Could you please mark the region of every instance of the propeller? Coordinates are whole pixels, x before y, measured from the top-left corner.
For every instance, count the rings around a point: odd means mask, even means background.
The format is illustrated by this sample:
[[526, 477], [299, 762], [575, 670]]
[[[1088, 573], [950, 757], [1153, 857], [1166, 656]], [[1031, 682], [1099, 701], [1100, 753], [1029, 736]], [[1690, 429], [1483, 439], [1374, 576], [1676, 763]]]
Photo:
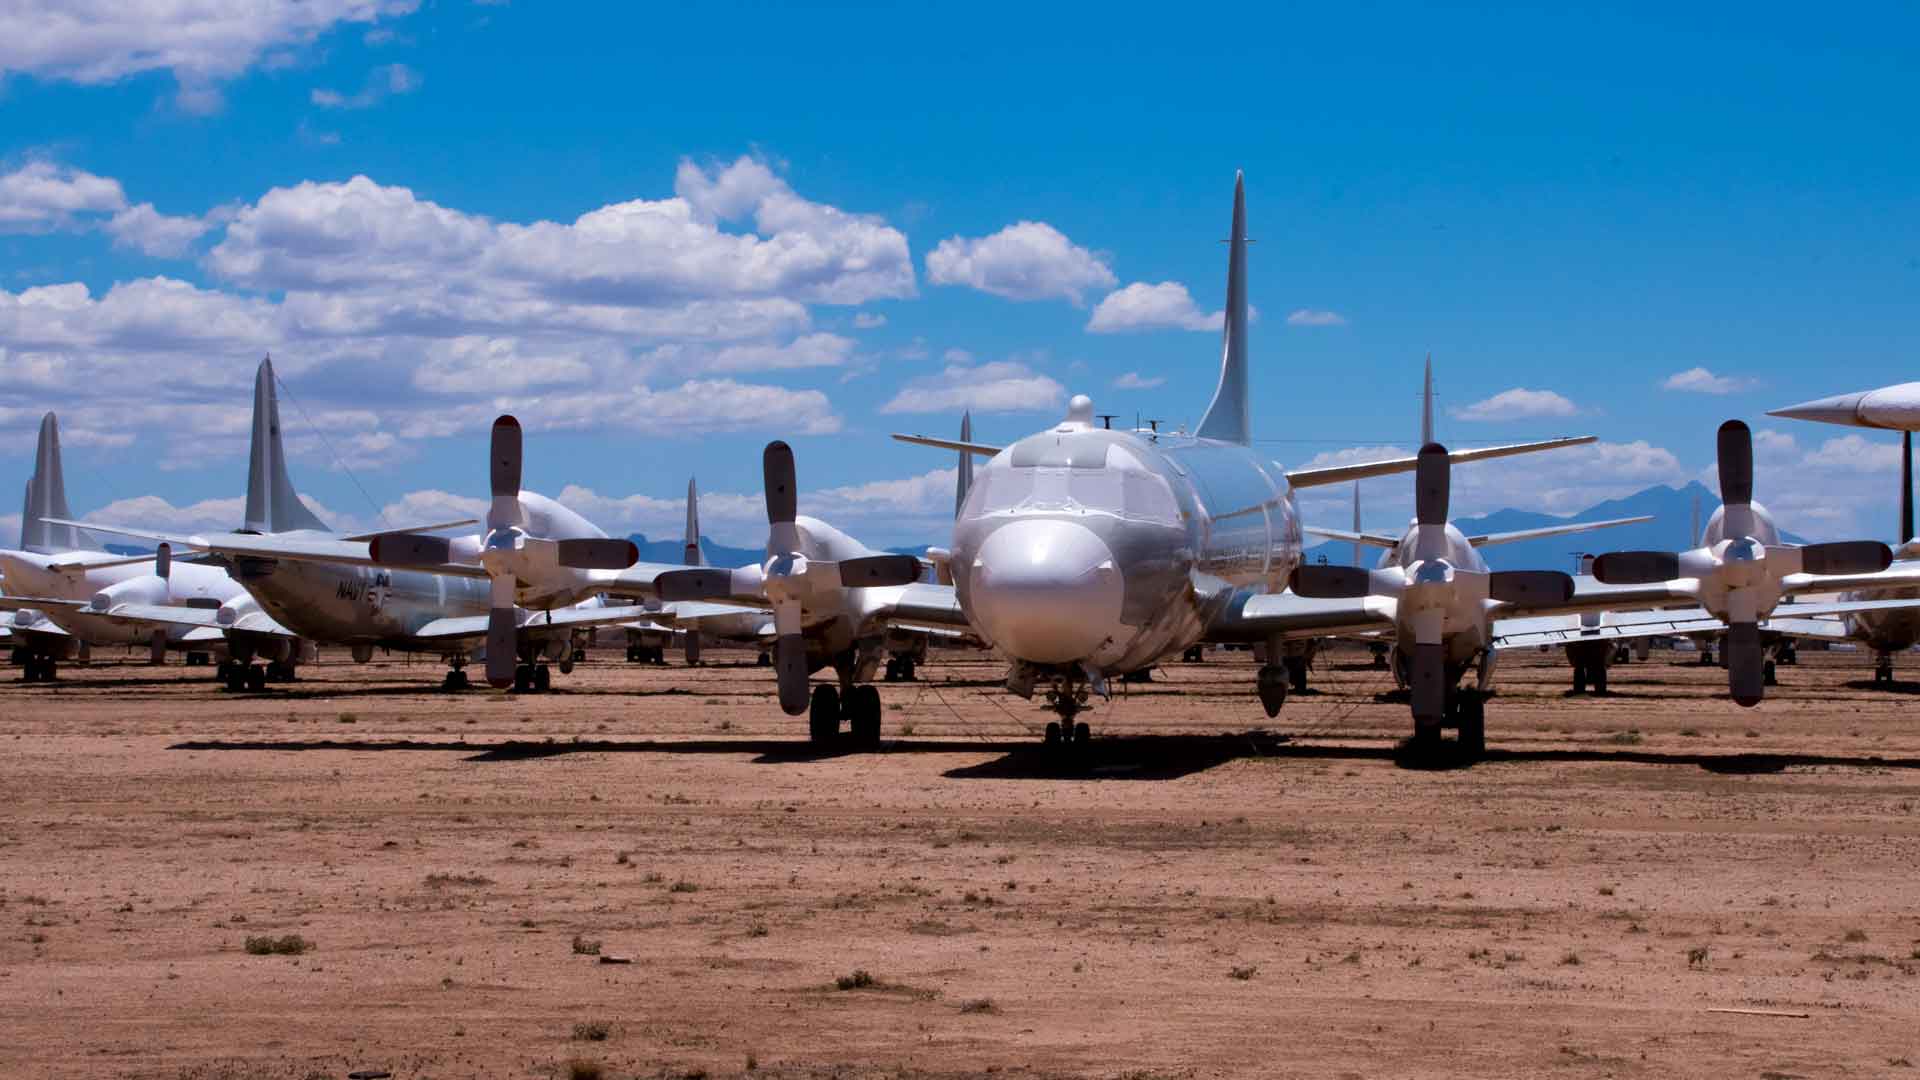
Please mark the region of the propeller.
[[[486, 653], [486, 679], [496, 689], [512, 686], [518, 665], [519, 590], [527, 586], [546, 598], [578, 591], [583, 583], [565, 570], [623, 570], [638, 561], [638, 547], [629, 540], [599, 537], [549, 539], [529, 536], [521, 491], [523, 464], [523, 431], [515, 416], [501, 415], [491, 429], [489, 465], [490, 496], [479, 560], [490, 581]], [[369, 542], [369, 558], [376, 565], [433, 569], [457, 561], [453, 540], [443, 537], [403, 532], [377, 534]]]
[[1609, 585], [1643, 585], [1692, 578], [1702, 606], [1728, 626], [1724, 648], [1731, 696], [1740, 706], [1756, 706], [1764, 697], [1765, 659], [1758, 622], [1770, 614], [1782, 595], [1783, 580], [1791, 574], [1841, 575], [1879, 572], [1891, 564], [1891, 548], [1875, 541], [1842, 541], [1803, 545], [1767, 544], [1756, 534], [1775, 532], [1752, 502], [1753, 462], [1751, 431], [1744, 422], [1729, 419], [1717, 431], [1718, 471], [1722, 501], [1720, 541], [1684, 552], [1632, 551], [1603, 554], [1594, 561], [1593, 576]]
[[1574, 592], [1572, 577], [1555, 571], [1487, 571], [1453, 563], [1459, 546], [1448, 531], [1451, 463], [1445, 446], [1430, 441], [1419, 452], [1414, 476], [1416, 512], [1414, 527], [1396, 549], [1399, 563], [1374, 570], [1335, 566], [1302, 566], [1293, 571], [1289, 584], [1296, 594], [1304, 598], [1337, 599], [1379, 598], [1392, 602], [1400, 651], [1408, 661], [1407, 674], [1414, 718], [1424, 726], [1444, 720], [1448, 690], [1445, 635], [1460, 629], [1462, 620], [1485, 622], [1488, 600], [1533, 607], [1565, 603]]
[[769, 533], [766, 559], [761, 566], [733, 570], [701, 568], [662, 572], [654, 582], [663, 601], [762, 599], [773, 609], [776, 634], [774, 661], [781, 706], [791, 716], [808, 710], [810, 669], [804, 633], [804, 615], [809, 608], [818, 611], [838, 607], [838, 589], [909, 585], [920, 578], [920, 561], [913, 555], [870, 555], [835, 561], [811, 558], [803, 549], [803, 538], [797, 522], [797, 488], [794, 455], [786, 442], [769, 442], [763, 454], [763, 474]]

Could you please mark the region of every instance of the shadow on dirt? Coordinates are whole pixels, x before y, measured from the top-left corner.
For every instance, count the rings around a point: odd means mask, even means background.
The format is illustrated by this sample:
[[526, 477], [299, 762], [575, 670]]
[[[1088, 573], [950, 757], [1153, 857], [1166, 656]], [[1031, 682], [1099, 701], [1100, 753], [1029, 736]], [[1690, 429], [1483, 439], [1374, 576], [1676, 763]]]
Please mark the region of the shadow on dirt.
[[1034, 740], [888, 740], [873, 748], [846, 741], [820, 748], [804, 740], [739, 739], [522, 741], [487, 743], [452, 740], [195, 740], [173, 744], [170, 749], [186, 751], [289, 752], [368, 752], [413, 751], [456, 753], [477, 764], [530, 761], [579, 754], [752, 755], [755, 764], [795, 764], [878, 754], [998, 755], [988, 760], [953, 768], [941, 774], [948, 779], [1119, 780], [1170, 780], [1202, 772], [1237, 759], [1387, 761], [1408, 770], [1429, 771], [1531, 763], [1583, 763], [1689, 766], [1717, 774], [1752, 775], [1778, 773], [1794, 767], [1824, 766], [1920, 769], [1920, 758], [1783, 752], [1718, 754], [1623, 747], [1507, 750], [1491, 746], [1477, 761], [1462, 754], [1450, 739], [1431, 751], [1416, 752], [1406, 741], [1360, 746], [1293, 742], [1286, 734], [1260, 731], [1202, 736], [1148, 736], [1100, 739], [1073, 749], [1047, 747]]

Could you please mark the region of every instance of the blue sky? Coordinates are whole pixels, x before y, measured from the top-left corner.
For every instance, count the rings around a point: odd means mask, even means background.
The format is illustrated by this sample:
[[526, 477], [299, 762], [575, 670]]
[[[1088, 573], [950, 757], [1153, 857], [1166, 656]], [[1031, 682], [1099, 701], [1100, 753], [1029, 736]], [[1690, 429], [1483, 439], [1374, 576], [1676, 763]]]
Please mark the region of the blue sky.
[[[1797, 532], [1885, 534], [1895, 487], [1894, 438], [1763, 419], [1766, 407], [1908, 379], [1920, 270], [1920, 127], [1910, 103], [1914, 9], [1891, 4], [1821, 21], [1796, 8], [1538, 12], [1407, 5], [1258, 6], [1233, 13], [1122, 5], [907, 11], [872, 5], [552, 5], [360, 0], [244, 4], [191, 28], [123, 4], [65, 23], [74, 5], [21, 0], [0, 16], [0, 486], [23, 480], [39, 413], [62, 414], [75, 509], [172, 525], [228, 526], [244, 475], [244, 419], [252, 366], [271, 348], [294, 403], [285, 409], [302, 489], [342, 524], [436, 518], [482, 493], [486, 422], [502, 408], [528, 422], [528, 485], [563, 496], [611, 529], [671, 531], [688, 473], [699, 472], [709, 532], [738, 543], [756, 540], [759, 446], [773, 436], [794, 442], [811, 505], [875, 544], [937, 540], [951, 501], [950, 459], [887, 441], [889, 430], [950, 431], [970, 403], [980, 439], [1009, 440], [1054, 418], [1066, 393], [1090, 392], [1101, 411], [1193, 421], [1211, 395], [1233, 170], [1248, 175], [1256, 433], [1284, 464], [1412, 446], [1420, 359], [1432, 351], [1442, 396], [1441, 438], [1458, 445], [1591, 431], [1603, 446], [1457, 476], [1459, 513], [1508, 505], [1564, 512], [1653, 483], [1705, 476], [1717, 422], [1742, 415], [1759, 427], [1760, 493]], [[1369, 524], [1405, 516], [1406, 484], [1368, 483]], [[1306, 499], [1310, 519], [1344, 523], [1346, 492]]]

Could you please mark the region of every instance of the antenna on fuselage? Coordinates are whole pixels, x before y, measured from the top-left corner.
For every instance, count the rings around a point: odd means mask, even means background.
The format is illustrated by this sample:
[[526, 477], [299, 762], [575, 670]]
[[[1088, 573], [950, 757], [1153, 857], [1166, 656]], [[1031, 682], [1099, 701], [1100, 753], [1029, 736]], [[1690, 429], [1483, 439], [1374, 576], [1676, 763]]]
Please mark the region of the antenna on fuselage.
[[1243, 173], [1237, 171], [1229, 246], [1229, 261], [1224, 319], [1221, 371], [1215, 394], [1196, 432], [1198, 437], [1245, 445], [1249, 443], [1249, 417], [1247, 371], [1248, 304], [1246, 282], [1246, 229]]
[[1112, 426], [1112, 421], [1117, 418], [1117, 414], [1098, 414], [1098, 418], [1102, 421], [1102, 428], [1106, 430], [1111, 430]]

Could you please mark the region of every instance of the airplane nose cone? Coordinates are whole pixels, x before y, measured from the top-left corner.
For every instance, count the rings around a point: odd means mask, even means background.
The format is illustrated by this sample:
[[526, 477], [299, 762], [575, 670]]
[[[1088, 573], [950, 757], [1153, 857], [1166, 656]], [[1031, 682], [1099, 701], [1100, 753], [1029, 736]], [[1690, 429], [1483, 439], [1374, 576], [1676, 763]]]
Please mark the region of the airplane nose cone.
[[1095, 533], [1073, 522], [1040, 519], [1008, 523], [989, 535], [975, 556], [969, 592], [973, 615], [992, 642], [1015, 658], [1037, 663], [1065, 663], [1084, 660], [1119, 630], [1124, 585], [1111, 551]]

